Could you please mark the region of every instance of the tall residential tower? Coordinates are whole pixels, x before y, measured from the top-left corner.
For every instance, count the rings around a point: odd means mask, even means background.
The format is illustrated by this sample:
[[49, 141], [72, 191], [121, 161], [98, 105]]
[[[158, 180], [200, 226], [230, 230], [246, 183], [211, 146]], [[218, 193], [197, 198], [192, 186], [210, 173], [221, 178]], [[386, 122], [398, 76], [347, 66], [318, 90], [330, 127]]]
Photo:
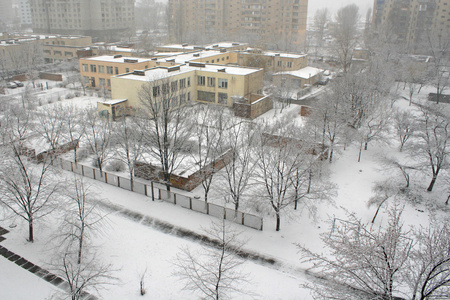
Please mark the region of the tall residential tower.
[[263, 46], [285, 50], [301, 47], [305, 44], [308, 0], [169, 0], [169, 34], [172, 42], [180, 42], [206, 43], [210, 41], [227, 39], [251, 42]]
[[29, 0], [31, 8], [33, 27], [33, 31], [37, 33], [48, 33], [78, 35], [85, 35], [104, 40], [115, 40], [120, 34], [124, 35], [134, 30], [134, 12], [135, 0], [33, 0]]

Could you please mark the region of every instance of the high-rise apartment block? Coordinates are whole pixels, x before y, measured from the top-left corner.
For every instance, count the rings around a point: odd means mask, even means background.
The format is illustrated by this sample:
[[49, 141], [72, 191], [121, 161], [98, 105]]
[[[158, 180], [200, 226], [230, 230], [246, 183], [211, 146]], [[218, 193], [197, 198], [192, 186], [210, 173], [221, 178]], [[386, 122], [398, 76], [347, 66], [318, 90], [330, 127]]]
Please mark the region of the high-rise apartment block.
[[21, 25], [26, 26], [28, 25], [29, 26], [32, 24], [31, 9], [30, 5], [29, 0], [19, 0], [18, 11], [18, 15], [20, 22]]
[[450, 26], [450, 0], [374, 0], [374, 7], [373, 23], [377, 29], [384, 25], [388, 30], [396, 35], [399, 42], [404, 42], [410, 47], [414, 47], [425, 41], [429, 36], [440, 36], [443, 38], [449, 38]]
[[252, 42], [264, 46], [286, 50], [301, 47], [305, 44], [308, 0], [169, 0], [169, 35], [173, 42], [184, 42], [205, 43], [209, 41], [226, 39]]
[[37, 33], [50, 33], [76, 35], [86, 35], [105, 40], [115, 40], [122, 34], [128, 33], [134, 29], [134, 14], [135, 0], [33, 0], [29, 0], [31, 8], [33, 23], [33, 31]]
[[12, 0], [0, 0], [0, 25], [4, 26], [5, 25], [11, 24], [13, 19], [14, 14], [13, 13], [13, 9]]

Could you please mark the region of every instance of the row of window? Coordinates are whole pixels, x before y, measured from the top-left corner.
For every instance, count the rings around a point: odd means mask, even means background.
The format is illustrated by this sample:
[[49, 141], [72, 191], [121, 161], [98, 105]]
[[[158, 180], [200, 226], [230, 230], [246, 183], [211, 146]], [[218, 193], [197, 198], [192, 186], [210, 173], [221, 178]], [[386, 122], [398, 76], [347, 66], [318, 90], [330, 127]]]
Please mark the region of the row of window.
[[155, 86], [152, 89], [152, 91], [153, 97], [157, 97], [161, 95], [161, 94], [165, 95], [169, 94], [170, 90], [173, 93], [179, 90], [179, 89], [183, 89], [191, 86], [191, 82], [190, 77], [186, 77], [188, 78], [184, 78], [177, 81], [173, 81], [169, 83], [165, 83], [161, 85]]
[[[199, 101], [205, 101], [207, 102], [216, 103], [216, 93], [212, 92], [202, 91], [198, 91], [197, 93], [197, 97]], [[228, 99], [228, 94], [226, 93], [220, 93], [219, 91], [217, 98], [217, 103], [220, 104], [227, 105]]]
[[[109, 74], [114, 75], [112, 74], [118, 75], [119, 73], [119, 69], [118, 67], [108, 66], [105, 67], [104, 65], [98, 65], [98, 67], [97, 69], [97, 65], [91, 64], [90, 65], [86, 64], [82, 64], [82, 71], [85, 72], [97, 73], [97, 70], [98, 68], [98, 73], [105, 73], [105, 68], [106, 70], [106, 74]], [[127, 68], [125, 69], [125, 73], [129, 73], [131, 69]], [[145, 69], [149, 67], [147, 66], [145, 66]]]
[[[210, 87], [214, 87], [216, 86], [216, 78], [213, 77], [197, 76], [197, 85], [200, 86], [205, 86], [205, 83], [207, 83], [207, 86]], [[228, 87], [228, 79], [218, 78], [218, 84], [217, 86], [220, 88], [227, 89]]]

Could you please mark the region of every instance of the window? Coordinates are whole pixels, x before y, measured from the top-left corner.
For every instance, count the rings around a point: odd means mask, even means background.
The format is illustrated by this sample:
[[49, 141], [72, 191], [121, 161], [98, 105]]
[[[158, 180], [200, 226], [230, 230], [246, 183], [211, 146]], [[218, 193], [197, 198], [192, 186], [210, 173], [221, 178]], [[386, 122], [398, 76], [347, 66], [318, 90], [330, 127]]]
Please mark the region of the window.
[[105, 67], [103, 65], [99, 65], [99, 69], [98, 67], [99, 71], [99, 73], [105, 73]]
[[205, 76], [197, 76], [198, 80], [198, 85], [201, 86], [205, 86]]
[[189, 76], [187, 79], [187, 86], [190, 87], [191, 85], [191, 81]]
[[126, 68], [126, 73], [129, 73], [130, 72], [129, 68]]
[[111, 80], [109, 79], [107, 79], [107, 87], [111, 87]]
[[208, 87], [215, 87], [215, 78], [211, 77], [207, 77], [207, 83]]
[[107, 66], [107, 74], [113, 74], [113, 67], [111, 66]]
[[115, 73], [116, 75], [119, 74], [118, 67], [115, 67]]
[[287, 62], [287, 66], [288, 68], [292, 68], [292, 62]]
[[187, 101], [190, 102], [191, 100], [191, 94], [189, 91], [187, 94]]
[[170, 107], [171, 105], [171, 108], [177, 107], [179, 104], [178, 96], [174, 96], [171, 100]]
[[278, 67], [281, 67], [282, 65], [282, 61], [278, 61], [277, 64]]
[[83, 83], [85, 84], [89, 84], [90, 78], [88, 76], [84, 76], [83, 79]]
[[178, 81], [175, 81], [171, 82], [171, 91], [174, 92], [178, 90]]
[[180, 97], [180, 105], [184, 104], [186, 101], [186, 94], [181, 94]]
[[214, 92], [198, 91], [198, 100], [203, 101], [211, 102], [215, 102], [215, 94]]
[[73, 53], [71, 52], [66, 51], [64, 55], [67, 57], [73, 57]]
[[99, 86], [104, 87], [105, 85], [105, 79], [103, 78], [99, 78]]
[[169, 94], [169, 83], [164, 83], [162, 86], [162, 91], [163, 95], [165, 95]]
[[218, 81], [218, 87], [221, 88], [227, 89], [228, 87], [228, 80], [226, 79], [219, 78]]
[[82, 64], [82, 71], [84, 72], [88, 72], [89, 68], [88, 69], [88, 64]]
[[159, 86], [155, 86], [154, 88], [153, 86], [153, 97], [156, 97], [160, 95], [160, 88]]
[[220, 104], [224, 104], [226, 105], [228, 101], [228, 94], [226, 93], [218, 93], [218, 103]]
[[98, 66], [94, 65], [90, 65], [90, 72], [96, 72], [96, 67]]
[[180, 79], [179, 83], [180, 89], [186, 88], [186, 79], [184, 78], [185, 79]]

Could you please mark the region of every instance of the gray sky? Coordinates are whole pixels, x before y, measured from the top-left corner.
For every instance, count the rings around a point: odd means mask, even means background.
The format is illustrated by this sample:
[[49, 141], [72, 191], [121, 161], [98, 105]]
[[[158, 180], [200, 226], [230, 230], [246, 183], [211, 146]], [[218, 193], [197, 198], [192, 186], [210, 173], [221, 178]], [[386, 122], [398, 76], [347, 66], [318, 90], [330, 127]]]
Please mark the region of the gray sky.
[[308, 19], [313, 17], [316, 10], [324, 7], [328, 8], [332, 16], [333, 16], [339, 8], [353, 3], [359, 6], [360, 10], [360, 14], [364, 19], [369, 8], [373, 8], [374, 0], [309, 0], [308, 5]]

